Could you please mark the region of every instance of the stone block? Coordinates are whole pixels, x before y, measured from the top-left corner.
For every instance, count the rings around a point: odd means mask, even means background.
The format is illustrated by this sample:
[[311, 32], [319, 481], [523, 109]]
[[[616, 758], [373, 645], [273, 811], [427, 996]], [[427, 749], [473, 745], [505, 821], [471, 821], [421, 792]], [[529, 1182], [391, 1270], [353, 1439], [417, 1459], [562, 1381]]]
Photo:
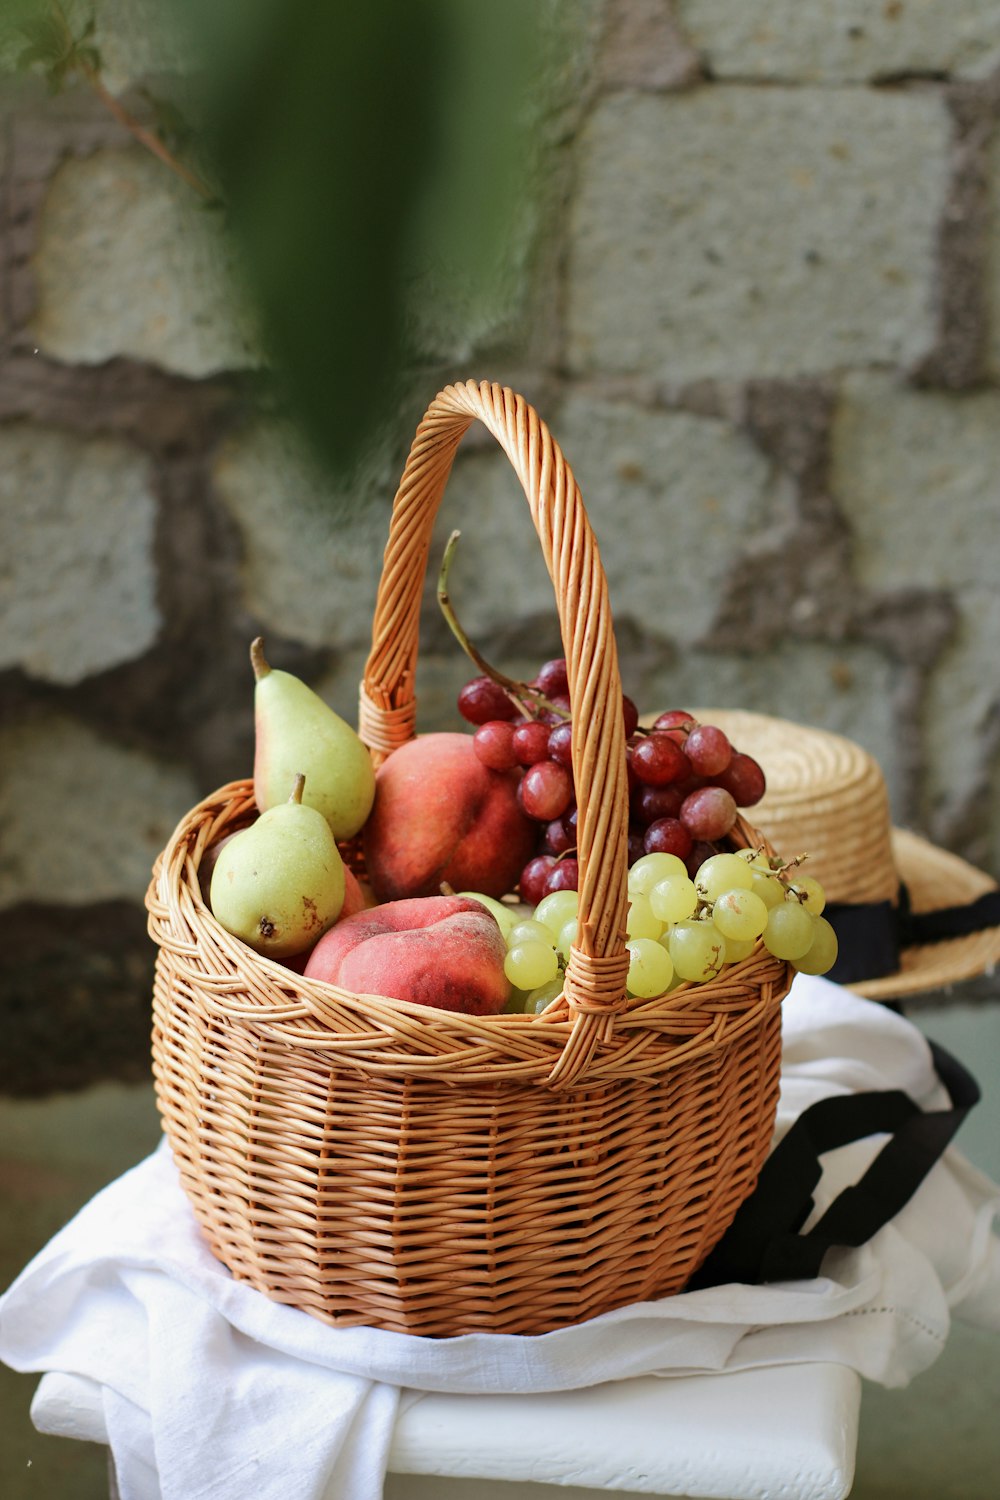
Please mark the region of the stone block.
[[154, 861], [182, 814], [198, 800], [198, 789], [186, 771], [107, 740], [82, 723], [57, 712], [43, 711], [0, 732], [0, 826], [5, 831], [0, 852], [0, 909], [24, 902], [82, 904], [120, 899], [142, 903]]
[[262, 364], [250, 312], [238, 295], [234, 256], [219, 216], [206, 209], [195, 192], [148, 152], [138, 146], [67, 159], [53, 176], [41, 218], [38, 246], [32, 261], [39, 302], [29, 330], [38, 347], [56, 359], [94, 365], [115, 356], [131, 356], [193, 379]]
[[161, 623], [156, 596], [156, 572], [153, 549], [157, 513], [148, 458], [122, 442], [104, 438], [85, 438], [54, 428], [18, 422], [0, 426], [0, 504], [6, 523], [0, 578], [0, 667], [20, 666], [32, 677], [66, 686], [141, 655], [155, 642]]
[[375, 596], [395, 485], [381, 469], [360, 477], [356, 489], [337, 488], [314, 462], [296, 431], [280, 423], [264, 421], [233, 436], [220, 449], [213, 468], [214, 487], [241, 532], [244, 554], [242, 578], [245, 607], [267, 627], [311, 645], [345, 649], [370, 639]]
[[684, 95], [611, 94], [598, 105], [581, 136], [578, 188], [573, 206], [567, 287], [568, 359], [575, 374], [638, 373], [676, 382], [721, 377], [794, 376], [870, 362], [908, 363], [925, 351], [933, 337], [932, 295], [937, 221], [944, 201], [949, 130], [945, 109], [936, 95], [844, 89], [753, 88], [709, 86]]
[[686, 645], [695, 643], [709, 630], [717, 610], [719, 592], [750, 546], [789, 523], [794, 515], [794, 494], [748, 437], [725, 422], [680, 411], [651, 410], [576, 393], [566, 400], [554, 429], [573, 469], [598, 540], [616, 618], [630, 616], [641, 630]]
[[989, 391], [958, 396], [911, 389], [887, 375], [859, 373], [844, 379], [834, 421], [832, 444], [832, 485], [857, 537], [856, 572], [860, 581], [876, 589], [915, 585], [950, 589], [996, 582], [1000, 543], [1000, 393]]
[[945, 3], [923, 0], [838, 0], [838, 5], [803, 4], [801, 0], [745, 0], [735, 5], [729, 0], [676, 0], [677, 14], [691, 43], [703, 54], [714, 77], [819, 82], [860, 81], [911, 74], [983, 76], [1000, 56], [1000, 4], [995, 0], [949, 0]]
[[986, 299], [989, 312], [989, 325], [987, 337], [987, 360], [990, 372], [995, 376], [1000, 375], [1000, 130], [996, 130], [988, 155], [989, 207], [988, 219], [985, 278], [986, 282]]
[[931, 799], [949, 814], [984, 773], [990, 718], [1000, 710], [996, 666], [1000, 613], [996, 598], [1000, 567], [1000, 392], [986, 391], [958, 396], [908, 389], [882, 374], [858, 374], [845, 381], [833, 429], [831, 483], [856, 537], [855, 576], [874, 590], [924, 585], [949, 592], [959, 613], [959, 629], [934, 669], [923, 709]]
[[111, 900], [70, 907], [25, 902], [0, 911], [0, 1031], [5, 1041], [0, 1053], [0, 1095], [27, 1096], [81, 1088], [100, 1078], [149, 1079], [151, 1003], [155, 950], [146, 930], [146, 913], [138, 903]]
[[171, 74], [191, 74], [197, 69], [199, 58], [188, 32], [178, 16], [176, 7], [164, 6], [161, 0], [95, 0], [92, 9], [96, 25], [95, 40], [100, 52], [103, 78], [108, 88], [117, 95], [149, 78]]
[[700, 76], [698, 55], [678, 26], [673, 7], [662, 0], [610, 0], [607, 10], [607, 29], [601, 57], [602, 80], [605, 86], [659, 90], [666, 90], [687, 87]]

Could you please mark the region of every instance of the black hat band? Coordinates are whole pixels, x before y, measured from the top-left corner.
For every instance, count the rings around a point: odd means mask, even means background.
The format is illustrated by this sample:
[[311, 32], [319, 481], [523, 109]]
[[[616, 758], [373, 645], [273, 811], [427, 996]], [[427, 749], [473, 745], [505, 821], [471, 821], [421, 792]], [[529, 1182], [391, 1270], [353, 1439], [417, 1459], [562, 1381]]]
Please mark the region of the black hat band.
[[1000, 889], [990, 890], [971, 902], [921, 913], [912, 912], [906, 886], [900, 884], [898, 904], [888, 901], [861, 904], [831, 903], [822, 912], [836, 932], [839, 946], [838, 958], [826, 977], [842, 984], [856, 983], [891, 975], [899, 971], [901, 950], [964, 936], [1000, 925]]

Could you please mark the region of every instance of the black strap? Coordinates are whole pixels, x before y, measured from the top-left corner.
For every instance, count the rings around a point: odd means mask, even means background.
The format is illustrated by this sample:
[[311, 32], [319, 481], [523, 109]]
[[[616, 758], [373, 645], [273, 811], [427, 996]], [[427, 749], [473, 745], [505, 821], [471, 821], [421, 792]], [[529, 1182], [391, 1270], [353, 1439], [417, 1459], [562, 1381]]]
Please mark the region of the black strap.
[[893, 974], [899, 970], [901, 950], [965, 936], [1000, 924], [1000, 889], [990, 890], [969, 903], [918, 913], [912, 911], [906, 886], [900, 884], [897, 902], [857, 903], [830, 903], [823, 912], [837, 933], [839, 948], [837, 960], [826, 977], [838, 983], [849, 984]]
[[[692, 1289], [732, 1282], [755, 1283], [816, 1278], [825, 1254], [832, 1246], [856, 1247], [866, 1242], [909, 1201], [981, 1095], [977, 1082], [958, 1061], [937, 1044], [930, 1042], [935, 1068], [950, 1097], [952, 1108], [925, 1112], [901, 1090], [875, 1091], [822, 1099], [802, 1112], [764, 1164], [755, 1189], [741, 1207], [729, 1229], [688, 1286]], [[821, 1177], [823, 1153], [876, 1134], [889, 1134], [889, 1139], [856, 1184], [843, 1190], [809, 1232], [799, 1233], [814, 1208], [813, 1192]]]
[[926, 945], [969, 934], [994, 926], [1000, 926], [1000, 889], [994, 889], [986, 892], [976, 899], [966, 904], [917, 913], [907, 909], [901, 937], [902, 947]]

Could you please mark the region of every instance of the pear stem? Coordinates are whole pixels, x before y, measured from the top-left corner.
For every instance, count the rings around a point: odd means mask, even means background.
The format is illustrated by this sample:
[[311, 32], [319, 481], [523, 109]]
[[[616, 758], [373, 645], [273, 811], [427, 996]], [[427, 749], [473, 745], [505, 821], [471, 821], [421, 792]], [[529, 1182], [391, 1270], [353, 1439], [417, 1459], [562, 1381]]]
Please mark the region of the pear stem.
[[264, 655], [264, 644], [263, 637], [257, 636], [250, 645], [250, 658], [255, 678], [258, 682], [271, 672], [271, 668]]
[[296, 774], [291, 794], [288, 800], [290, 803], [301, 804], [305, 780], [305, 775], [301, 773]]

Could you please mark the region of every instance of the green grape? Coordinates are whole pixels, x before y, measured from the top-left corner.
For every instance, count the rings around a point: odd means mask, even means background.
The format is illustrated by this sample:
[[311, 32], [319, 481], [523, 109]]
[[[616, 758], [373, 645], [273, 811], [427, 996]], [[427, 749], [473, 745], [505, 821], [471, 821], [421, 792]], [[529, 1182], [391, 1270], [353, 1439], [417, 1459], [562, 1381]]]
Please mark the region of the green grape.
[[751, 890], [743, 888], [724, 891], [714, 900], [712, 921], [727, 940], [731, 938], [740, 941], [753, 941], [760, 936], [768, 925], [769, 911], [763, 900]]
[[517, 918], [517, 912], [494, 898], [472, 891], [466, 891], [458, 893], [462, 898], [475, 900], [485, 907], [495, 918], [505, 939], [509, 941], [509, 933]]
[[554, 935], [548, 926], [531, 918], [523, 918], [514, 923], [507, 936], [508, 947], [520, 942], [544, 942], [554, 947]]
[[753, 876], [745, 861], [733, 853], [721, 853], [710, 857], [702, 863], [696, 874], [694, 882], [699, 895], [709, 902], [714, 902], [723, 892], [738, 888], [751, 889]]
[[627, 989], [634, 997], [649, 998], [662, 994], [668, 987], [673, 977], [673, 963], [667, 950], [658, 942], [649, 938], [634, 938], [625, 945], [630, 957], [627, 980]]
[[687, 871], [683, 861], [678, 856], [668, 853], [661, 852], [642, 855], [628, 871], [628, 886], [630, 895], [635, 894], [648, 895], [654, 885], [674, 875], [687, 877]]
[[705, 921], [686, 920], [675, 925], [670, 932], [668, 950], [676, 972], [681, 978], [698, 982], [704, 982], [717, 976], [724, 964], [724, 940], [712, 923]]
[[772, 873], [768, 873], [764, 867], [751, 865], [752, 883], [751, 890], [762, 899], [766, 907], [770, 910], [782, 904], [785, 899], [785, 888], [781, 881]]
[[577, 916], [579, 903], [578, 892], [571, 890], [559, 890], [544, 896], [535, 909], [533, 918], [551, 931], [553, 943], [557, 938], [559, 933], [566, 922]]
[[629, 938], [657, 939], [662, 931], [663, 923], [653, 912], [648, 898], [638, 893], [632, 893], [626, 919], [626, 931]]
[[740, 940], [727, 937], [724, 940], [726, 965], [733, 964], [741, 961], [750, 955], [756, 946], [756, 939]]
[[562, 993], [564, 981], [561, 975], [543, 985], [535, 988], [527, 995], [524, 1005], [524, 1011], [528, 1014], [538, 1014]]
[[512, 986], [508, 999], [503, 1008], [503, 1014], [516, 1014], [524, 1011], [529, 992]]
[[573, 916], [560, 931], [556, 946], [558, 951], [564, 958], [568, 960], [570, 950], [578, 935], [579, 923], [577, 918]]
[[558, 972], [558, 959], [555, 951], [550, 945], [539, 942], [525, 942], [516, 944], [508, 950], [504, 963], [504, 972], [507, 978], [515, 987], [530, 991], [552, 980]]
[[677, 922], [691, 916], [697, 908], [698, 899], [695, 885], [685, 873], [670, 875], [653, 886], [648, 895], [649, 904], [654, 914], [663, 923]]
[[763, 934], [764, 945], [776, 958], [793, 961], [802, 957], [806, 954], [813, 940], [815, 918], [793, 898], [770, 911], [768, 923]]
[[813, 918], [814, 932], [813, 940], [808, 950], [800, 958], [793, 960], [794, 966], [798, 971], [812, 975], [822, 975], [831, 969], [836, 960], [838, 952], [838, 940], [835, 930], [826, 918], [819, 916]]
[[819, 916], [824, 909], [826, 902], [826, 897], [822, 886], [816, 879], [807, 875], [798, 875], [788, 888], [806, 909], [815, 916]]

